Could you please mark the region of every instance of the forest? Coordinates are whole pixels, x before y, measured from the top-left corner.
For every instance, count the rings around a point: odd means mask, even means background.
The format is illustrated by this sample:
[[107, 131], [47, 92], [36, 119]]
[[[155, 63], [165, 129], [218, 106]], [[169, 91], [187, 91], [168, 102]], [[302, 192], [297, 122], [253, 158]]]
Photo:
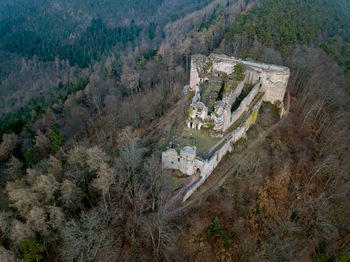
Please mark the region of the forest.
[[[5, 0], [0, 3], [0, 261], [220, 261], [282, 261], [343, 262], [350, 261], [350, 142], [348, 136], [350, 129], [350, 3], [345, 0], [181, 0], [127, 1], [51, 0], [47, 1]], [[198, 54], [208, 55], [213, 52], [269, 63], [287, 66], [292, 70], [288, 90], [290, 101], [289, 115], [278, 123], [273, 106], [264, 105], [255, 125], [249, 132], [247, 140], [242, 139], [212, 175], [213, 179], [185, 203], [173, 203], [173, 197], [187, 178], [178, 178], [170, 171], [161, 169], [160, 157], [172, 125], [189, 115], [182, 106], [190, 101], [181, 91], [189, 81], [191, 55]], [[215, 177], [222, 179], [222, 183], [215, 183]]]

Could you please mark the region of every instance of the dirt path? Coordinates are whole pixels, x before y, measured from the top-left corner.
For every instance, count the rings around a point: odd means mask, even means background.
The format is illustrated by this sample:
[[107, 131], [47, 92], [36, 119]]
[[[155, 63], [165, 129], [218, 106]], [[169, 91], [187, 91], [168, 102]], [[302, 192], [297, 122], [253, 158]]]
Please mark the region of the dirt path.
[[231, 132], [222, 138], [222, 139], [209, 149], [208, 153], [206, 157], [206, 159], [209, 159], [213, 151], [228, 138], [234, 131]]
[[186, 191], [189, 188], [194, 184], [200, 179], [200, 174], [196, 174], [191, 180], [189, 183], [185, 185], [165, 204], [165, 209], [167, 209], [169, 208], [180, 199], [180, 198]]

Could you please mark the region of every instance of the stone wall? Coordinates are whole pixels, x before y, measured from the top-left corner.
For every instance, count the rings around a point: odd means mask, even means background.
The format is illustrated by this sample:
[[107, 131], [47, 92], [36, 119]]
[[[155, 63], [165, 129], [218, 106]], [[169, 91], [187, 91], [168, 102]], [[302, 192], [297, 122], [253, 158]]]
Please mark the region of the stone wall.
[[183, 201], [186, 201], [205, 181], [221, 161], [226, 154], [232, 150], [233, 144], [241, 138], [246, 137], [246, 133], [250, 126], [254, 124], [256, 120], [259, 110], [264, 99], [260, 99], [256, 105], [252, 108], [251, 112], [244, 122], [240, 127], [233, 131], [230, 137], [225, 142], [218, 151], [213, 154], [209, 159], [200, 162], [204, 165], [201, 171], [201, 178], [186, 191], [183, 198]]
[[180, 168], [180, 157], [176, 150], [171, 148], [163, 152], [162, 153], [162, 167], [165, 169], [176, 169], [176, 170]]
[[246, 82], [254, 85], [257, 81], [261, 81], [262, 85], [262, 89], [265, 93], [264, 101], [275, 103], [277, 100], [283, 102], [284, 97], [290, 74], [289, 68], [281, 66], [269, 65], [261, 63], [246, 61], [223, 55], [212, 54], [208, 57], [201, 55], [196, 55], [192, 56], [191, 65], [190, 87], [195, 91], [195, 86], [201, 82], [200, 80], [205, 78], [205, 69], [208, 63], [211, 63], [212, 71], [224, 72], [227, 74], [232, 74], [235, 64], [241, 64], [245, 69], [247, 78]]
[[258, 82], [249, 93], [243, 100], [237, 109], [233, 112], [232, 111], [231, 117], [229, 121], [230, 121], [228, 126], [230, 126], [234, 123], [241, 117], [243, 113], [249, 109], [249, 106], [254, 99], [257, 94], [258, 94], [260, 87], [261, 82]]
[[[196, 93], [192, 101], [190, 112], [190, 120], [186, 120], [189, 127], [196, 127], [200, 128], [203, 123], [196, 123], [199, 121], [204, 121], [206, 117], [207, 111], [206, 105], [200, 103], [200, 96], [199, 83], [205, 81], [213, 72], [231, 74], [236, 64], [241, 64], [245, 70], [245, 79], [226, 97], [222, 101], [218, 101], [213, 118], [215, 125], [215, 130], [226, 131], [235, 122], [241, 117], [244, 112], [250, 110], [248, 115], [240, 126], [226, 136], [219, 149], [208, 159], [203, 159], [196, 156], [196, 147], [185, 146], [179, 153], [174, 149], [169, 149], [162, 153], [162, 164], [163, 168], [180, 170], [184, 174], [191, 175], [200, 173], [200, 177], [185, 193], [183, 200], [188, 199], [193, 193], [208, 177], [227, 153], [232, 151], [233, 144], [243, 137], [246, 138], [246, 133], [250, 126], [255, 123], [259, 110], [263, 101], [266, 101], [278, 105], [281, 116], [283, 113], [283, 100], [287, 86], [290, 74], [290, 70], [286, 67], [246, 61], [223, 55], [218, 55], [212, 54], [208, 57], [201, 55], [192, 56], [191, 62], [190, 83], [190, 89]], [[232, 105], [241, 93], [245, 83], [254, 84], [253, 88], [243, 100], [237, 109], [231, 115], [231, 109]], [[249, 108], [259, 92], [264, 92], [264, 94], [256, 104], [251, 108]]]
[[273, 104], [277, 101], [283, 102], [283, 101], [288, 83], [290, 73], [285, 71], [278, 71], [276, 72], [267, 72], [266, 74], [266, 78], [263, 84], [263, 88], [264, 86], [266, 87], [264, 91], [265, 91], [264, 101], [269, 102]]
[[202, 172], [204, 168], [204, 161], [196, 156], [196, 146], [187, 146], [182, 148], [179, 154], [174, 148], [170, 148], [163, 152], [162, 153], [162, 168], [167, 169], [171, 169], [180, 170], [183, 174], [191, 175], [195, 174], [198, 170]]
[[232, 132], [231, 136], [226, 140], [219, 150], [214, 153], [210, 158], [205, 160], [195, 156], [196, 152], [196, 147], [186, 147], [181, 150], [179, 155], [175, 149], [169, 149], [162, 153], [162, 162], [163, 168], [170, 169], [177, 169], [184, 173], [188, 175], [192, 175], [199, 171], [200, 171], [200, 179], [189, 188], [186, 192], [183, 198], [183, 201], [187, 200], [204, 182], [217, 166], [228, 152], [232, 150], [233, 144], [243, 137], [246, 137], [246, 133], [250, 126], [255, 123], [259, 110], [263, 100], [261, 99], [253, 108], [251, 112], [242, 125]]
[[195, 172], [194, 161], [196, 157], [196, 147], [194, 146], [185, 146], [184, 148], [180, 150], [179, 166], [179, 170], [183, 173], [189, 175], [193, 175]]
[[192, 91], [196, 91], [195, 90], [196, 85], [199, 83], [199, 78], [198, 69], [197, 69], [198, 67], [194, 59], [191, 59], [191, 63], [190, 78], [190, 87]]
[[246, 75], [244, 80], [240, 82], [236, 88], [233, 92], [233, 97], [232, 102], [231, 100], [229, 104], [232, 106], [232, 104], [236, 101], [237, 97], [241, 94], [245, 84], [246, 84], [247, 75]]

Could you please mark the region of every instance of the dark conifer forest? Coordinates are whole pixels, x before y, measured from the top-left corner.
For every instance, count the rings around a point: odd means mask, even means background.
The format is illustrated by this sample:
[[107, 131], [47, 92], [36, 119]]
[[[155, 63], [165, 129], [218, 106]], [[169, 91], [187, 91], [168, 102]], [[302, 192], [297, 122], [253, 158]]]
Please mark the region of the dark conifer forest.
[[[345, 0], [72, 0], [0, 0], [0, 262], [79, 261], [283, 261], [350, 262], [350, 2]], [[253, 61], [286, 66], [292, 71], [287, 89], [288, 116], [280, 121], [274, 106], [264, 103], [255, 124], [248, 132], [248, 138], [239, 140], [232, 153], [227, 155], [202, 187], [186, 203], [173, 197], [192, 179], [161, 167], [161, 154], [176, 130], [188, 115], [189, 98], [181, 92], [189, 82], [192, 54], [223, 54]], [[239, 68], [239, 80], [244, 78], [243, 68]]]

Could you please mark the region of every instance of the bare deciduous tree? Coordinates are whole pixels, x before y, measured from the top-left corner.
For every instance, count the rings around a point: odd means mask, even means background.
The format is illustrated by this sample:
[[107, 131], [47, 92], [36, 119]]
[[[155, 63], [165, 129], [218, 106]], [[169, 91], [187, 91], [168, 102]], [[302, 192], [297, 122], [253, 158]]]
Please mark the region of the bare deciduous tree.
[[110, 167], [109, 167], [107, 163], [101, 162], [103, 163], [100, 163], [99, 169], [97, 172], [97, 178], [95, 178], [92, 182], [92, 186], [102, 191], [103, 198], [106, 203], [106, 197], [108, 197], [108, 201], [110, 202], [110, 190], [109, 190], [111, 186], [115, 181], [116, 177], [116, 173], [114, 169]]
[[20, 180], [16, 180], [16, 181], [7, 183], [6, 188], [7, 194], [8, 192], [9, 199], [12, 203], [13, 206], [17, 208], [18, 212], [23, 216], [25, 217], [25, 216], [29, 211], [39, 200], [40, 199], [37, 193], [33, 192], [29, 187], [25, 185], [24, 181]]
[[0, 261], [5, 262], [16, 262], [16, 258], [14, 254], [9, 250], [5, 249], [4, 247], [0, 245]]
[[31, 230], [30, 226], [21, 222], [17, 220], [13, 221], [11, 229], [10, 238], [16, 245], [20, 245], [20, 244], [23, 240], [27, 238], [31, 238], [35, 236], [34, 232]]
[[151, 196], [152, 201], [151, 202], [151, 206], [153, 213], [156, 209], [157, 205], [161, 205], [164, 203], [162, 203], [164, 199], [162, 199], [163, 196], [162, 191], [164, 187], [164, 176], [162, 172], [162, 168], [161, 168], [159, 159], [155, 156], [153, 155], [151, 158], [146, 161], [145, 160], [144, 168], [146, 172], [145, 176], [145, 180], [146, 180], [149, 187], [149, 191]]
[[83, 213], [79, 221], [72, 220], [66, 224], [66, 226], [62, 229], [61, 234], [63, 242], [61, 247], [60, 252], [65, 260], [70, 261], [94, 261], [99, 251], [104, 248], [111, 245], [113, 242], [112, 235], [107, 226], [106, 219], [104, 215], [100, 213], [96, 210], [92, 210], [87, 213]]
[[50, 141], [48, 137], [39, 130], [38, 130], [36, 135], [35, 138], [35, 142], [34, 147], [37, 151], [39, 153], [42, 155], [46, 155], [49, 152], [50, 148]]
[[143, 226], [143, 230], [151, 240], [153, 253], [153, 259], [156, 261], [168, 261], [169, 259], [168, 255], [172, 252], [172, 245], [175, 241], [174, 237], [175, 235], [172, 229], [171, 230], [171, 225], [162, 214], [162, 212], [157, 212], [157, 213], [148, 217], [143, 220], [142, 224]]
[[61, 229], [65, 222], [65, 216], [61, 208], [56, 206], [50, 206], [48, 209], [48, 225], [55, 230], [61, 230]]
[[41, 175], [38, 177], [33, 185], [33, 190], [38, 193], [42, 196], [41, 199], [44, 202], [49, 202], [54, 199], [54, 195], [56, 191], [57, 191], [59, 187], [59, 183], [57, 182], [55, 178], [52, 174], [47, 174], [49, 175]]
[[79, 187], [77, 187], [74, 183], [67, 179], [63, 181], [63, 182], [60, 186], [60, 190], [61, 194], [60, 198], [62, 201], [64, 206], [68, 208], [74, 208], [79, 206], [82, 198], [82, 193]]
[[10, 213], [3, 211], [1, 212], [0, 213], [0, 242], [2, 242], [2, 240], [9, 236], [11, 228], [11, 224], [12, 216]]
[[22, 162], [13, 156], [12, 156], [9, 161], [8, 160], [6, 172], [8, 176], [12, 179], [17, 179], [21, 177], [23, 170], [22, 171], [23, 166]]
[[61, 178], [63, 173], [63, 169], [61, 161], [54, 157], [55, 156], [50, 155], [48, 162], [48, 173], [50, 173], [54, 175], [58, 181], [61, 181]]
[[87, 151], [87, 164], [89, 168], [90, 171], [98, 171], [100, 168], [101, 163], [108, 161], [108, 158], [106, 154], [102, 149], [97, 146], [90, 148]]
[[48, 229], [47, 225], [46, 220], [47, 215], [44, 209], [37, 206], [34, 206], [28, 213], [26, 217], [27, 219], [27, 224], [30, 225], [31, 229], [36, 232], [38, 232], [44, 236], [48, 234]]
[[0, 160], [4, 160], [8, 158], [15, 148], [17, 144], [18, 140], [18, 139], [17, 135], [13, 134], [4, 134], [2, 138], [2, 142], [0, 145]]

